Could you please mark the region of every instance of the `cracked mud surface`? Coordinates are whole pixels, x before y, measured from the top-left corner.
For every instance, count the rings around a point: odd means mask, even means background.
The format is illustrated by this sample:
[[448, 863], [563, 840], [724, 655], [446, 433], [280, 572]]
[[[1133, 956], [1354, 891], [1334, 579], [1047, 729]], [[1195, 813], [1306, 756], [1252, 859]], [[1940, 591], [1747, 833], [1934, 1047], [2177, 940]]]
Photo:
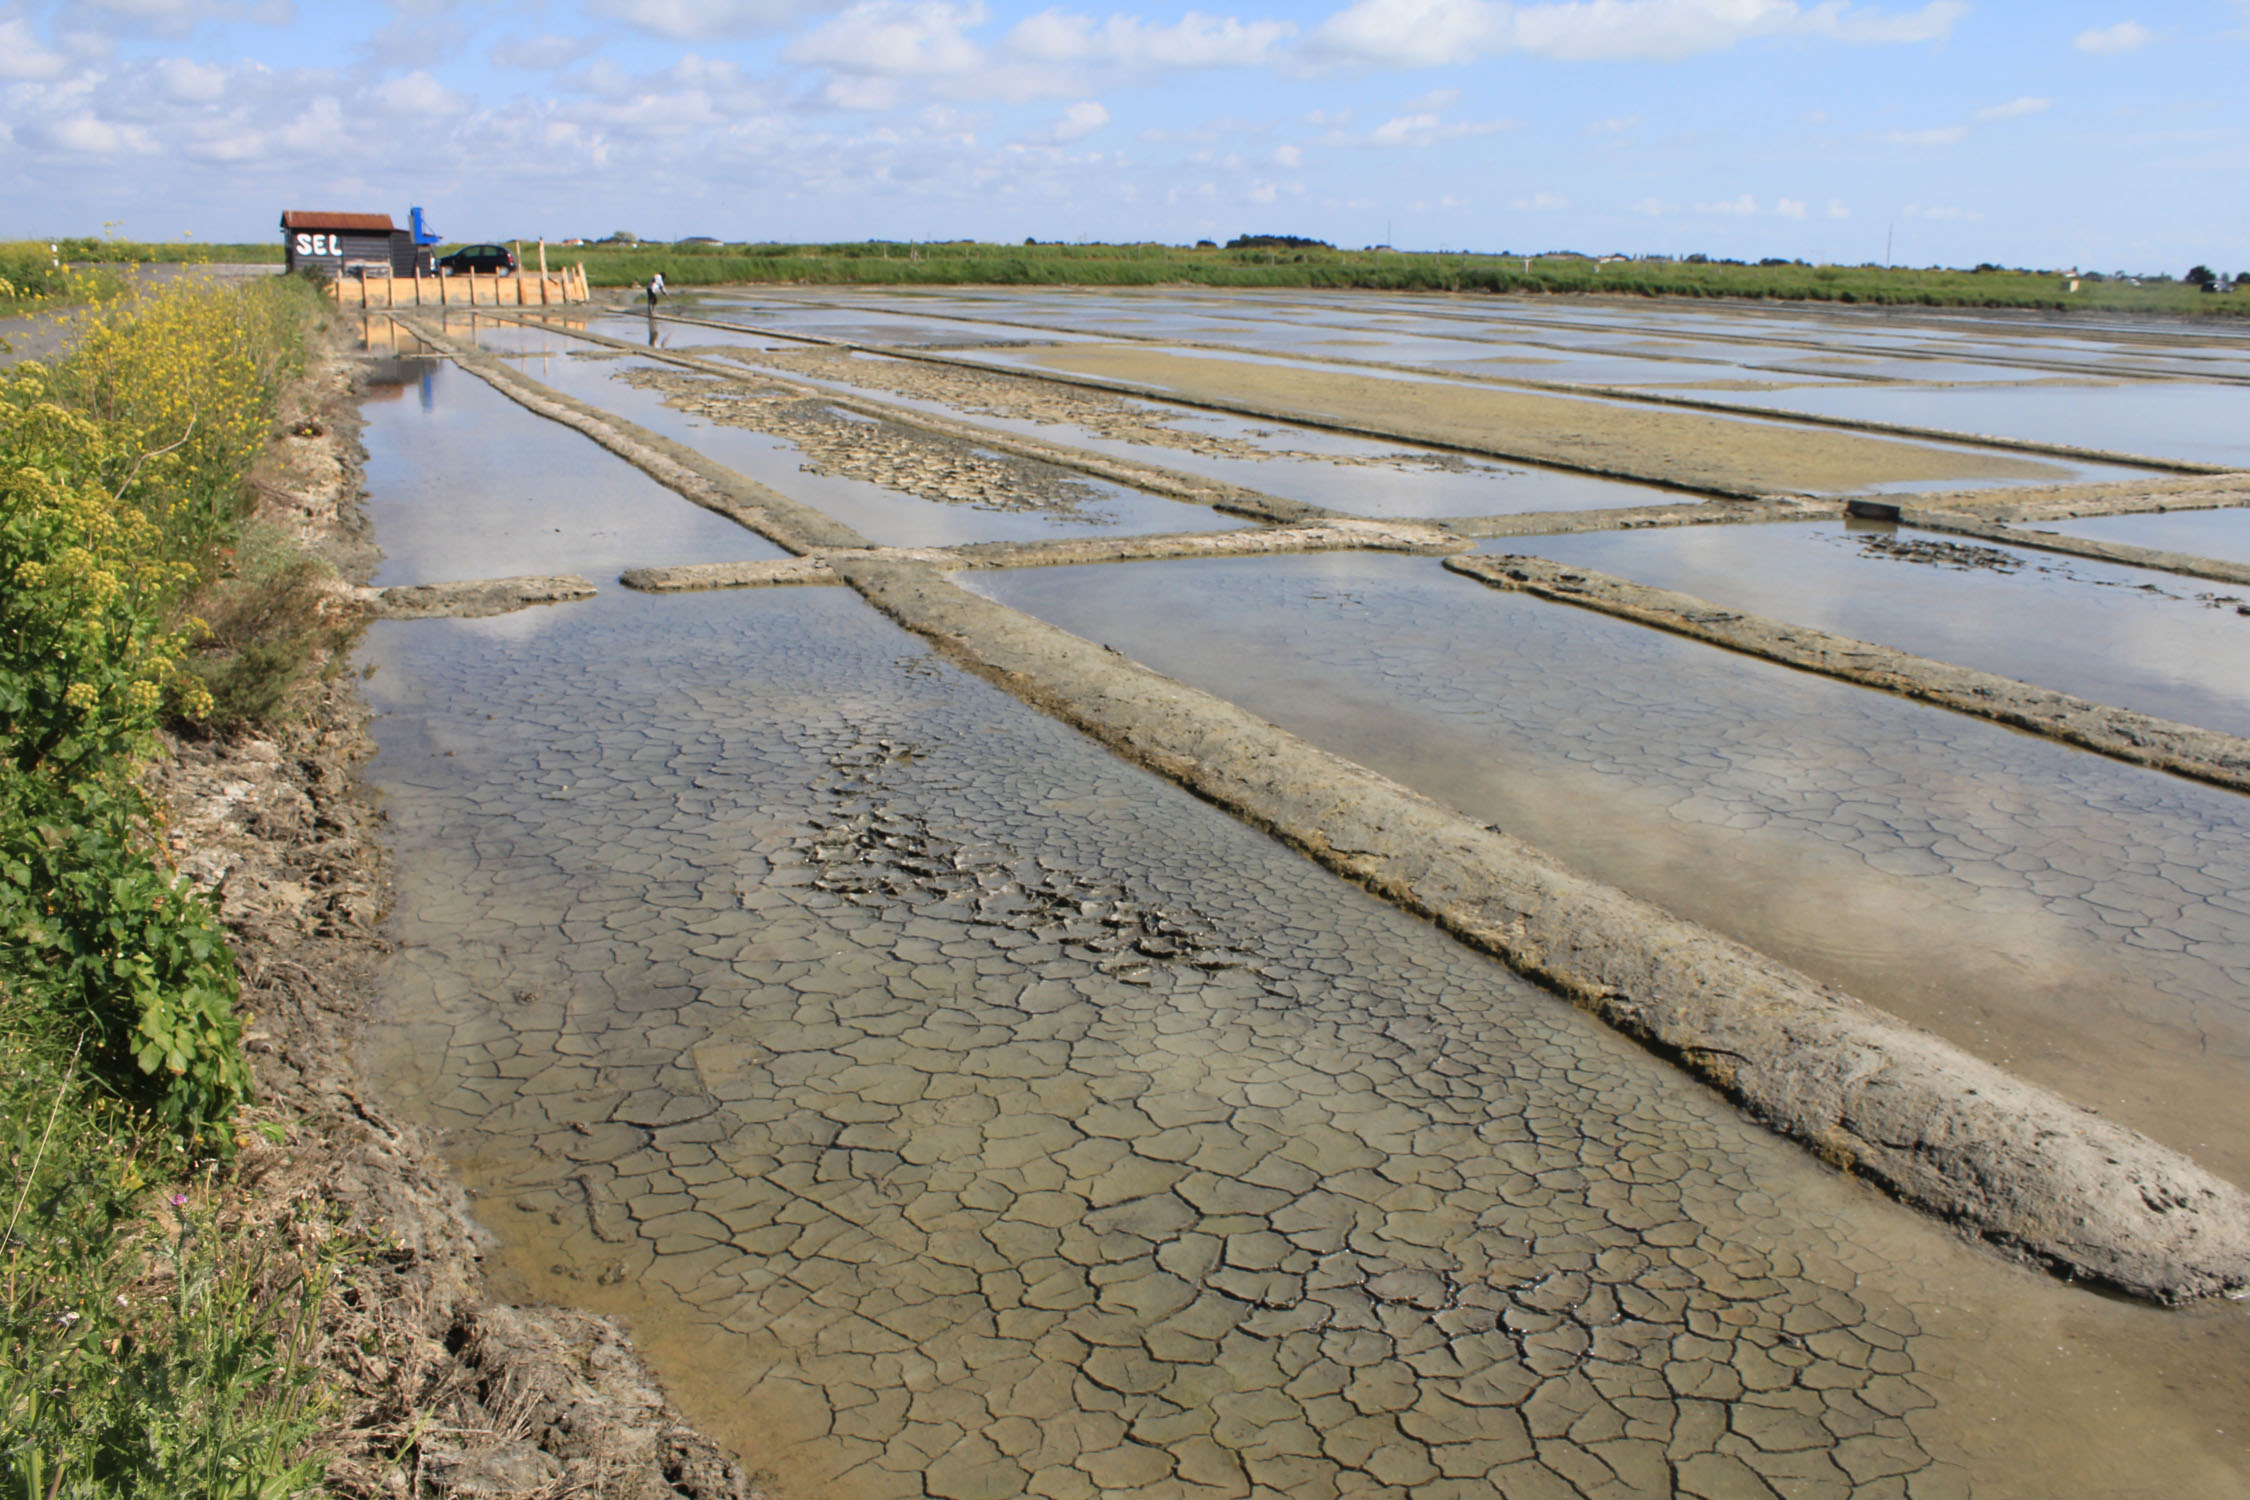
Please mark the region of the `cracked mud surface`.
[[[831, 349], [758, 356], [755, 362], [797, 374], [945, 404], [965, 412], [1079, 427], [1097, 437], [1145, 445], [1180, 449], [1210, 457], [1244, 460], [1298, 459], [1350, 467], [1380, 467], [1453, 473], [1489, 470], [1495, 466], [1451, 454], [1399, 450], [1379, 453], [1316, 453], [1252, 441], [1178, 424], [1192, 416], [1096, 391], [1074, 389], [1031, 378], [908, 361], [861, 357]], [[1280, 437], [1280, 429], [1252, 429], [1249, 437]], [[735, 358], [744, 358], [741, 350], [728, 350]]]
[[1997, 548], [1884, 534], [1861, 534], [1857, 539], [1863, 553], [1897, 561], [1969, 571], [1983, 569], [2006, 574], [2018, 571], [2024, 566], [2022, 556]]
[[997, 511], [1040, 511], [1067, 518], [1104, 519], [1079, 515], [1085, 507], [1106, 497], [1104, 491], [1053, 467], [975, 448], [971, 444], [842, 412], [825, 403], [744, 381], [740, 383], [643, 367], [629, 367], [618, 378], [635, 388], [659, 391], [674, 410], [783, 438], [800, 449], [807, 472], [864, 481], [924, 499]]
[[1702, 921], [2154, 1135], [2236, 1181], [2250, 1175], [2250, 1123], [2235, 1083], [2250, 1050], [2250, 886], [2250, 806], [2238, 795], [2121, 765], [1939, 710], [1809, 676], [1592, 614], [1495, 593], [1462, 598], [1434, 561], [1337, 556], [973, 574], [973, 587], [1237, 703], [1324, 746], [1530, 840], [1590, 874]]
[[[1919, 1321], [1875, 1246], [1891, 1214], [1553, 999], [926, 655], [847, 594], [587, 604], [507, 662], [460, 636], [388, 636], [394, 702], [382, 769], [399, 831], [407, 926], [391, 989], [395, 1057], [442, 1122], [477, 1132], [485, 1192], [552, 1226], [556, 1277], [592, 1300], [606, 1283], [661, 1289], [738, 1343], [706, 1399], [753, 1415], [782, 1486], [842, 1495], [1558, 1494], [1954, 1495], [1964, 1482], [1917, 1438]], [[557, 695], [558, 673], [600, 690]]]
[[[389, 1078], [453, 1139], [518, 1291], [620, 1314], [703, 1426], [764, 1463], [776, 1500], [802, 1495], [1950, 1496], [2232, 1492], [2244, 1471], [2228, 1429], [2250, 1391], [2234, 1309], [2130, 1309], [2002, 1267], [1829, 1173], [1564, 1005], [930, 657], [839, 589], [656, 600], [617, 596], [507, 621], [378, 627], [386, 781], [401, 834], [406, 951], [393, 975]], [[1143, 654], [1106, 610], [1220, 668], [1213, 689], [1673, 906], [1750, 940], [2249, 1179], [2238, 1097], [2250, 873], [2230, 858], [2239, 799], [1743, 659], [1438, 576], [1424, 598], [1410, 562], [1261, 621], [1306, 575], [1335, 584], [1366, 561], [1301, 558], [1055, 570], [1096, 635]], [[1048, 513], [938, 500], [955, 525], [1037, 526]], [[1200, 568], [1190, 591], [1117, 596], [1101, 579]], [[1870, 565], [1892, 575], [2007, 585], [1990, 571]]]

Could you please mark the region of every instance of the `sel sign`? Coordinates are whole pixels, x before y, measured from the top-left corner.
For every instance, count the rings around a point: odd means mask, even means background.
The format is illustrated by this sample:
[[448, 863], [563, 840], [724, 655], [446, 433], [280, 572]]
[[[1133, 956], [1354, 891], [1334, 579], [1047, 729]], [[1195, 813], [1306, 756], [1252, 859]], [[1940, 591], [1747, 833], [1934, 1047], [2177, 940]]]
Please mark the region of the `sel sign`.
[[295, 237], [295, 250], [298, 255], [340, 255], [344, 253], [340, 235], [298, 233]]

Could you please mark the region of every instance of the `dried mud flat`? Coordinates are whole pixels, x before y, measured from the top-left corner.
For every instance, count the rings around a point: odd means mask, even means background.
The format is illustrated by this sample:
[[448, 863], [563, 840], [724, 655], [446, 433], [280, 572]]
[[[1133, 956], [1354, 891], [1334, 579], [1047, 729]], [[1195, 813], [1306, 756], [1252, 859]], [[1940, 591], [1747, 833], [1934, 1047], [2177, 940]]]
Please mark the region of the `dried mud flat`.
[[1393, 378], [1241, 359], [1186, 356], [1121, 345], [1072, 345], [1041, 351], [1036, 360], [1042, 369], [1112, 380], [1243, 410], [1287, 408], [1356, 428], [1473, 451], [1492, 451], [1596, 473], [1748, 496], [1838, 492], [1870, 487], [1948, 481], [2063, 478], [2065, 470], [2037, 459], [1949, 449], [1906, 440], [1425, 380]]
[[798, 447], [806, 472], [857, 480], [929, 500], [1003, 512], [1036, 511], [1064, 518], [1077, 517], [1104, 492], [1061, 469], [979, 449], [969, 443], [845, 413], [818, 400], [749, 382], [735, 383], [700, 375], [638, 367], [622, 371], [618, 377], [635, 388], [658, 391], [672, 408], [729, 426], [770, 434]]
[[[481, 1138], [476, 1180], [544, 1287], [600, 1306], [633, 1294], [677, 1299], [686, 1399], [711, 1429], [758, 1445], [790, 1493], [872, 1497], [1389, 1493], [1619, 1495], [1804, 1482], [1816, 1493], [1959, 1493], [1961, 1478], [1916, 1432], [1934, 1399], [1919, 1367], [1922, 1330], [1885, 1252], [1850, 1215], [1851, 1191], [1699, 1089], [1425, 925], [924, 652], [841, 592], [662, 601], [662, 642], [636, 647], [632, 616], [574, 613], [527, 660], [411, 648], [400, 670], [430, 684], [424, 729], [398, 746], [419, 895], [398, 981], [423, 999], [394, 1048], [427, 1077], [436, 1118]], [[599, 685], [597, 709], [543, 693], [557, 672]], [[445, 745], [458, 782], [423, 773]]]
[[[863, 356], [832, 350], [753, 354], [734, 346], [707, 352], [820, 380], [843, 383], [918, 400], [935, 401], [967, 413], [1080, 428], [1098, 438], [1192, 452], [1207, 457], [1254, 461], [1295, 458], [1346, 467], [1378, 467], [1464, 472], [1495, 467], [1454, 454], [1405, 450], [1377, 453], [1319, 453], [1266, 444], [1180, 424], [1181, 416], [1145, 403], [1030, 378], [962, 367]], [[1252, 429], [1248, 437], [1267, 438], [1279, 435], [1279, 429]], [[964, 348], [971, 355], [988, 344]]]
[[[2015, 1275], [1815, 1165], [1756, 1119], [2023, 1257], [2169, 1302], [2250, 1281], [2250, 1218], [2237, 1191], [2171, 1153], [1744, 951], [1118, 658], [944, 582], [958, 567], [1182, 555], [1207, 537], [928, 550], [834, 545], [772, 495], [722, 508], [742, 478], [456, 345], [464, 366], [800, 556], [787, 561], [635, 571], [636, 587], [841, 582], [934, 647], [912, 646], [844, 590], [605, 601], [560, 612], [499, 652], [477, 633], [386, 636], [412, 690], [391, 704], [385, 758], [412, 878], [390, 1063], [431, 1117], [474, 1142], [460, 1166], [507, 1247], [509, 1276], [542, 1294], [647, 1320], [693, 1413], [800, 1492], [830, 1495], [1959, 1495], [1922, 1319], [1948, 1274]], [[1135, 379], [1275, 382], [1216, 408], [1401, 402], [1360, 429], [1474, 448], [1489, 424], [1580, 467], [1702, 465], [1696, 484], [1749, 494], [1784, 469], [1799, 487], [2061, 474], [2018, 456], [1644, 409], [1588, 426], [1586, 402], [1141, 353]], [[636, 369], [629, 378], [708, 418], [772, 433], [830, 472], [950, 502], [1051, 509], [1038, 467], [756, 382]], [[955, 407], [1159, 445], [1123, 396], [1010, 375], [820, 352], [770, 366]], [[1747, 1116], [1469, 950], [1480, 948], [1747, 1104]], [[1350, 878], [1332, 884], [1268, 834]], [[1974, 561], [1943, 542], [1915, 561]]]
[[[368, 710], [348, 678], [323, 690], [302, 723], [282, 736], [179, 740], [153, 774], [179, 870], [207, 893], [229, 929], [242, 974], [247, 1036], [262, 1110], [289, 1123], [282, 1143], [253, 1138], [240, 1157], [226, 1216], [335, 1227], [375, 1248], [350, 1264], [323, 1306], [317, 1356], [339, 1408], [316, 1442], [331, 1458], [326, 1492], [357, 1497], [602, 1495], [620, 1500], [748, 1500], [757, 1493], [733, 1459], [679, 1417], [615, 1323], [561, 1307], [511, 1305], [488, 1290], [483, 1265], [490, 1243], [428, 1136], [371, 1095], [358, 1070], [373, 982], [391, 947], [381, 931], [390, 891], [381, 815], [358, 781], [369, 753]], [[253, 476], [263, 519], [292, 528], [348, 579], [366, 577], [378, 555], [360, 511], [359, 362], [339, 328], [283, 402], [270, 452]], [[340, 581], [340, 608], [362, 596]]]

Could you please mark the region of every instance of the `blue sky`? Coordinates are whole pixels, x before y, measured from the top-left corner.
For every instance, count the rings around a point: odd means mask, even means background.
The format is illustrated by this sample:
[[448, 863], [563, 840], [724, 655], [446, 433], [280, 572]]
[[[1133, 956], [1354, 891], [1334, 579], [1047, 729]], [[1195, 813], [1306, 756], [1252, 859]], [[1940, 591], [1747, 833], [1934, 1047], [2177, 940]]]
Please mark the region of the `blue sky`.
[[283, 207], [428, 212], [452, 238], [710, 234], [729, 239], [1222, 239], [1241, 232], [1304, 233], [1345, 245], [1805, 257], [1931, 263], [2149, 270], [2250, 266], [2250, 0], [2009, 0], [1214, 0], [1209, 9], [1010, 0], [407, 0], [350, 4], [275, 0], [0, 0], [0, 238], [95, 232], [111, 221], [132, 238], [264, 239]]

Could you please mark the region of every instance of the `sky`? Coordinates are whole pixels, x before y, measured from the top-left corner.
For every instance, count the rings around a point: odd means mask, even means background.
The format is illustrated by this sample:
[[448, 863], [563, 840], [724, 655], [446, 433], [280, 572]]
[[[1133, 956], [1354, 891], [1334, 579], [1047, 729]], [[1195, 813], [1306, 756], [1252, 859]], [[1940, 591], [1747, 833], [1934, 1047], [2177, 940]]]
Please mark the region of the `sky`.
[[1646, 253], [2184, 273], [2191, 264], [2250, 270], [2250, 0], [1212, 0], [1212, 8], [1013, 0], [0, 0], [0, 239], [113, 232], [134, 239], [263, 240], [286, 208], [405, 213], [415, 203], [450, 240], [711, 235], [729, 240], [1223, 240], [1240, 233], [1297, 233], [1352, 247]]

